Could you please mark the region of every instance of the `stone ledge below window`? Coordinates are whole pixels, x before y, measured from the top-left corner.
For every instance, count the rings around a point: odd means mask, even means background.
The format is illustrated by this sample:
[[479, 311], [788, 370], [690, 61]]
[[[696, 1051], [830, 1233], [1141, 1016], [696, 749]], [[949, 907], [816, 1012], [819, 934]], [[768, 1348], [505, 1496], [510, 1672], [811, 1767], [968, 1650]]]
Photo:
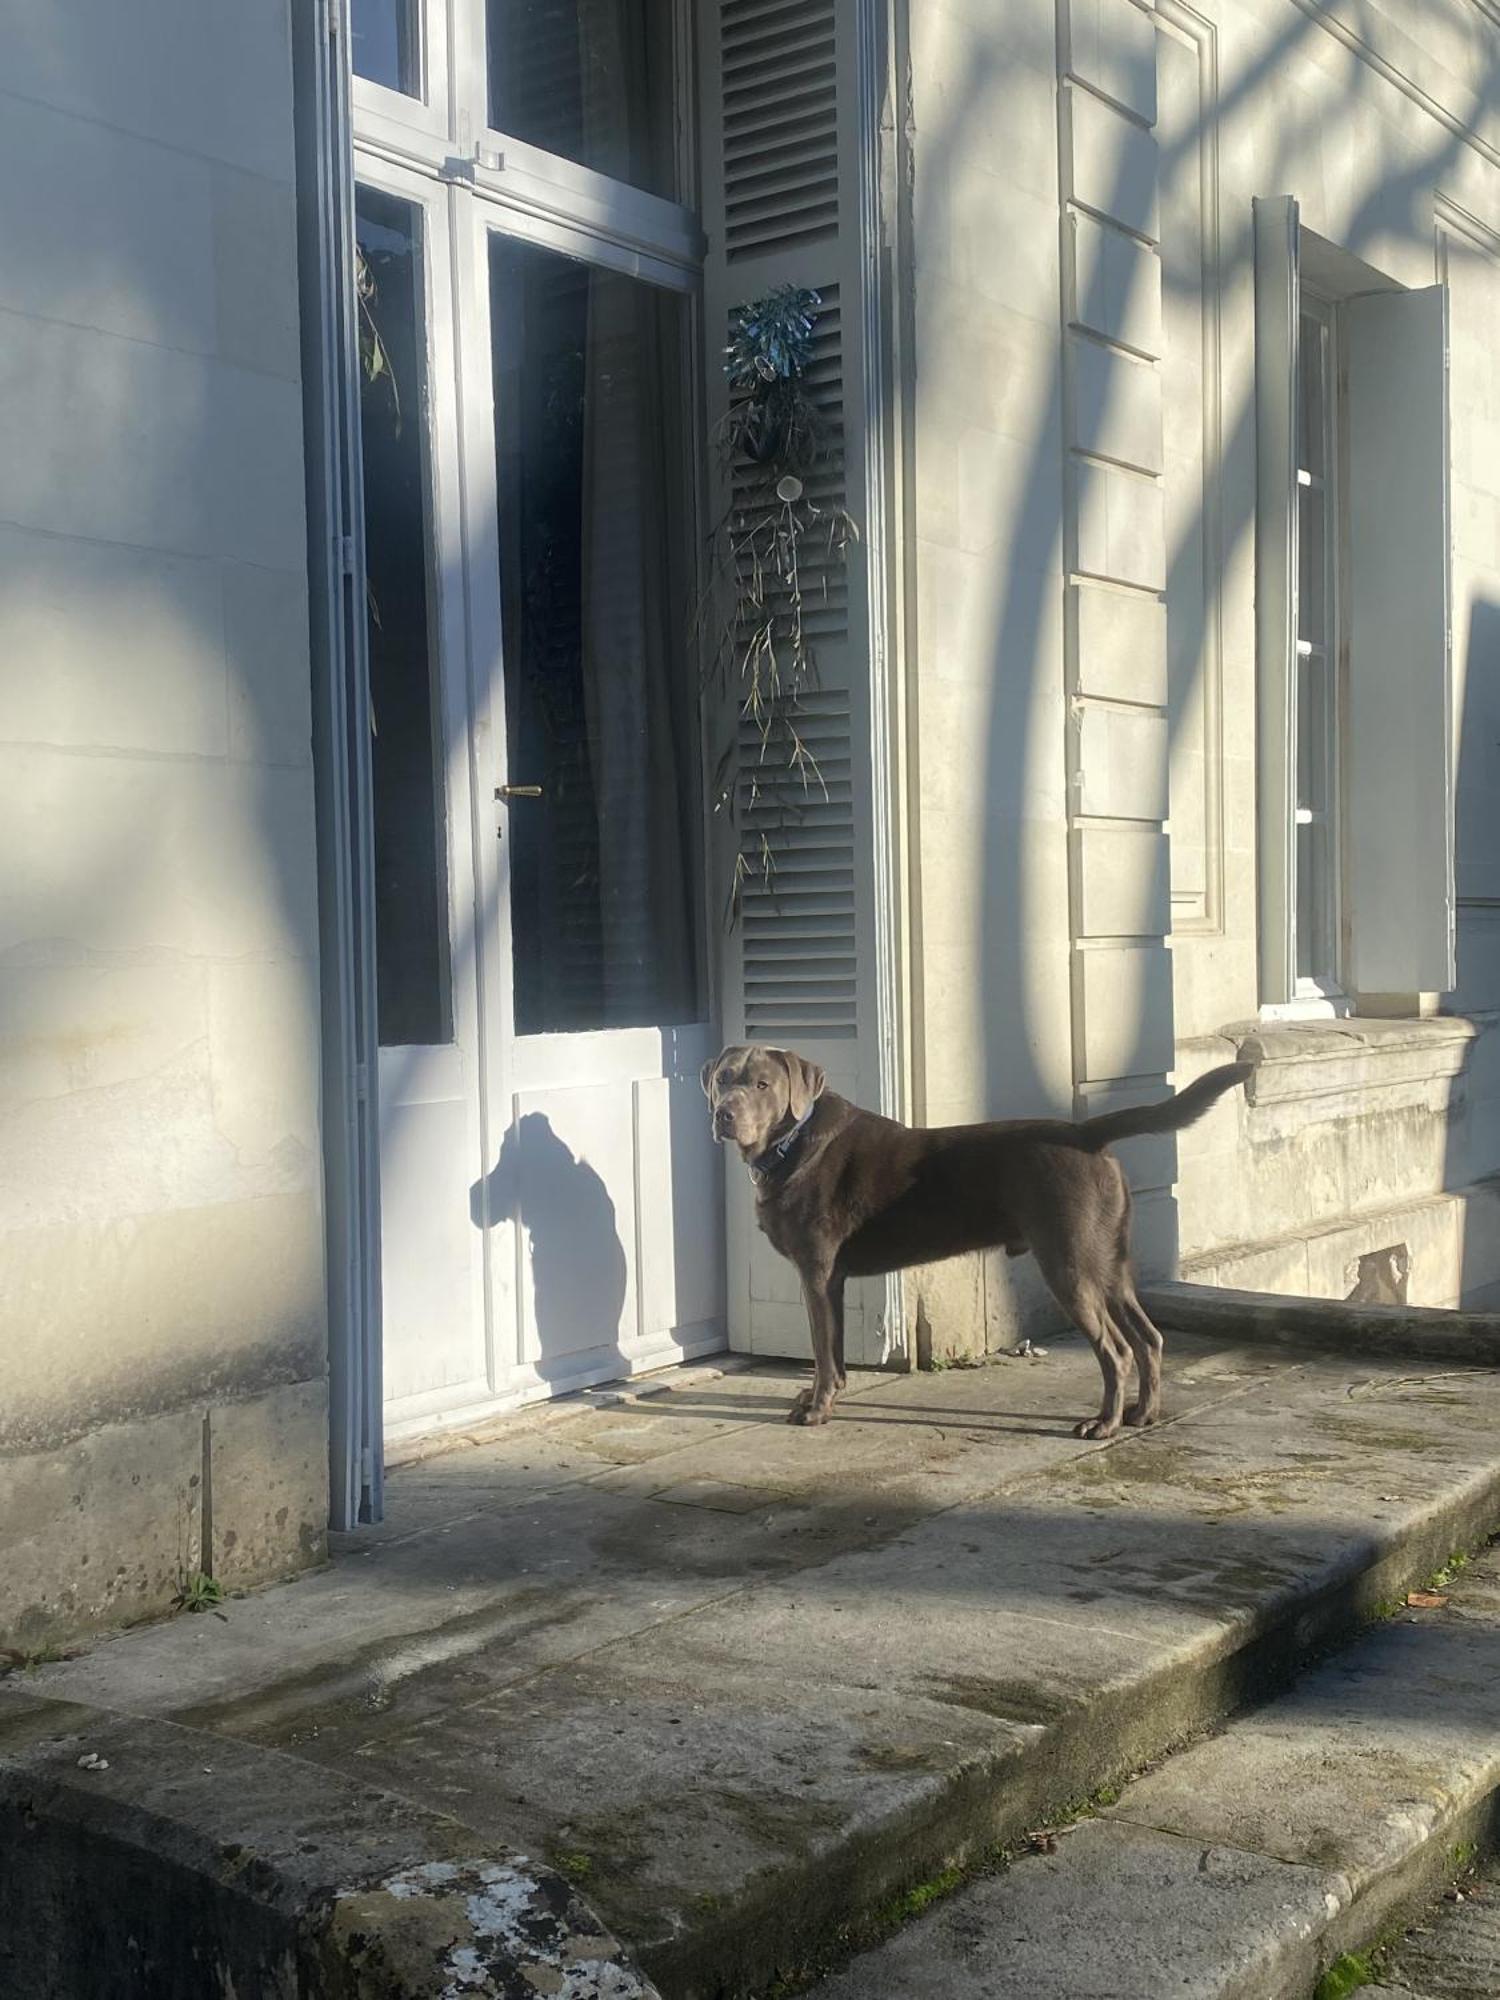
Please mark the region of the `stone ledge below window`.
[[1463, 1071], [1475, 1041], [1496, 1017], [1447, 1015], [1412, 1019], [1349, 1018], [1299, 1022], [1251, 1022], [1228, 1025], [1219, 1036], [1203, 1039], [1203, 1048], [1232, 1043], [1239, 1058], [1257, 1064], [1247, 1088], [1248, 1102], [1255, 1106], [1443, 1080]]

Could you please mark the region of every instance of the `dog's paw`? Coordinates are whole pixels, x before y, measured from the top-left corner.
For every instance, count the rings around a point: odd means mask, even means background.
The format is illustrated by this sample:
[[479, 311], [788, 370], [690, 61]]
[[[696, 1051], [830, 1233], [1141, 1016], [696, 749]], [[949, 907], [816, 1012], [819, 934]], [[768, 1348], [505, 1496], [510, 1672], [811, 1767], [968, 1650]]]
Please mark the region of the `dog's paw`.
[[1118, 1421], [1110, 1422], [1100, 1415], [1080, 1421], [1074, 1427], [1073, 1434], [1080, 1438], [1094, 1440], [1103, 1440], [1114, 1436], [1120, 1427]]
[[1136, 1428], [1148, 1427], [1159, 1421], [1159, 1411], [1155, 1408], [1148, 1408], [1138, 1403], [1130, 1406], [1124, 1414], [1124, 1421], [1126, 1425]]
[[807, 1427], [817, 1427], [827, 1424], [832, 1414], [832, 1400], [820, 1401], [813, 1390], [802, 1392], [790, 1410], [787, 1421], [792, 1424]]

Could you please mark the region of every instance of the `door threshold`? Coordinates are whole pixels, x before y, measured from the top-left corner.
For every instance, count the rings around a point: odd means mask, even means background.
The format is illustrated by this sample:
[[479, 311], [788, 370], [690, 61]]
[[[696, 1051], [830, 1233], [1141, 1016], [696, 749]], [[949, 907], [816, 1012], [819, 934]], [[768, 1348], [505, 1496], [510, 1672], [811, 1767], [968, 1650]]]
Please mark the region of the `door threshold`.
[[620, 1408], [680, 1387], [694, 1386], [754, 1366], [757, 1356], [731, 1350], [725, 1345], [636, 1374], [549, 1396], [530, 1399], [498, 1399], [466, 1407], [440, 1420], [412, 1420], [386, 1431], [384, 1458], [387, 1470], [411, 1464], [449, 1452], [564, 1421], [590, 1408]]

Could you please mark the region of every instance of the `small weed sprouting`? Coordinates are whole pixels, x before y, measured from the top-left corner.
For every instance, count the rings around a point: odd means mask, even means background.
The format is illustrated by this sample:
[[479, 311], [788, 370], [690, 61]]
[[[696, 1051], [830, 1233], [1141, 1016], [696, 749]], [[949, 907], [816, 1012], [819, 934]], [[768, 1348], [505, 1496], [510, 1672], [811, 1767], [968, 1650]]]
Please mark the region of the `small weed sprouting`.
[[185, 1576], [174, 1598], [174, 1607], [181, 1612], [200, 1613], [216, 1609], [224, 1603], [225, 1592], [221, 1582], [201, 1571], [196, 1571]]

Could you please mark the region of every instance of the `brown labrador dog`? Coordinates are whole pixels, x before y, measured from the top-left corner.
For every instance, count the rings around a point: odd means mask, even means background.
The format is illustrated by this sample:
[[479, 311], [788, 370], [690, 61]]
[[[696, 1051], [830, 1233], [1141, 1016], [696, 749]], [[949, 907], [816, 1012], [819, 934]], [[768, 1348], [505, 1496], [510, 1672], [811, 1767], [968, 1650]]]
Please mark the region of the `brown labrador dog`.
[[[1013, 1257], [1031, 1250], [1054, 1297], [1091, 1342], [1104, 1378], [1101, 1409], [1075, 1426], [1080, 1437], [1108, 1438], [1124, 1423], [1147, 1426], [1159, 1414], [1162, 1338], [1137, 1297], [1129, 1256], [1130, 1199], [1125, 1175], [1106, 1146], [1129, 1136], [1182, 1130], [1251, 1073], [1253, 1065], [1242, 1061], [1215, 1068], [1163, 1103], [1116, 1111], [1080, 1123], [1035, 1119], [918, 1130], [858, 1108], [826, 1088], [823, 1068], [788, 1050], [732, 1044], [701, 1071], [716, 1140], [737, 1146], [756, 1185], [757, 1222], [774, 1247], [798, 1269], [811, 1327], [816, 1376], [794, 1403], [789, 1422], [823, 1425], [845, 1380], [843, 1290], [846, 1278], [879, 1275], [973, 1251], [1002, 1248]], [[1138, 1378], [1138, 1398], [1126, 1411], [1123, 1398], [1133, 1356]]]

